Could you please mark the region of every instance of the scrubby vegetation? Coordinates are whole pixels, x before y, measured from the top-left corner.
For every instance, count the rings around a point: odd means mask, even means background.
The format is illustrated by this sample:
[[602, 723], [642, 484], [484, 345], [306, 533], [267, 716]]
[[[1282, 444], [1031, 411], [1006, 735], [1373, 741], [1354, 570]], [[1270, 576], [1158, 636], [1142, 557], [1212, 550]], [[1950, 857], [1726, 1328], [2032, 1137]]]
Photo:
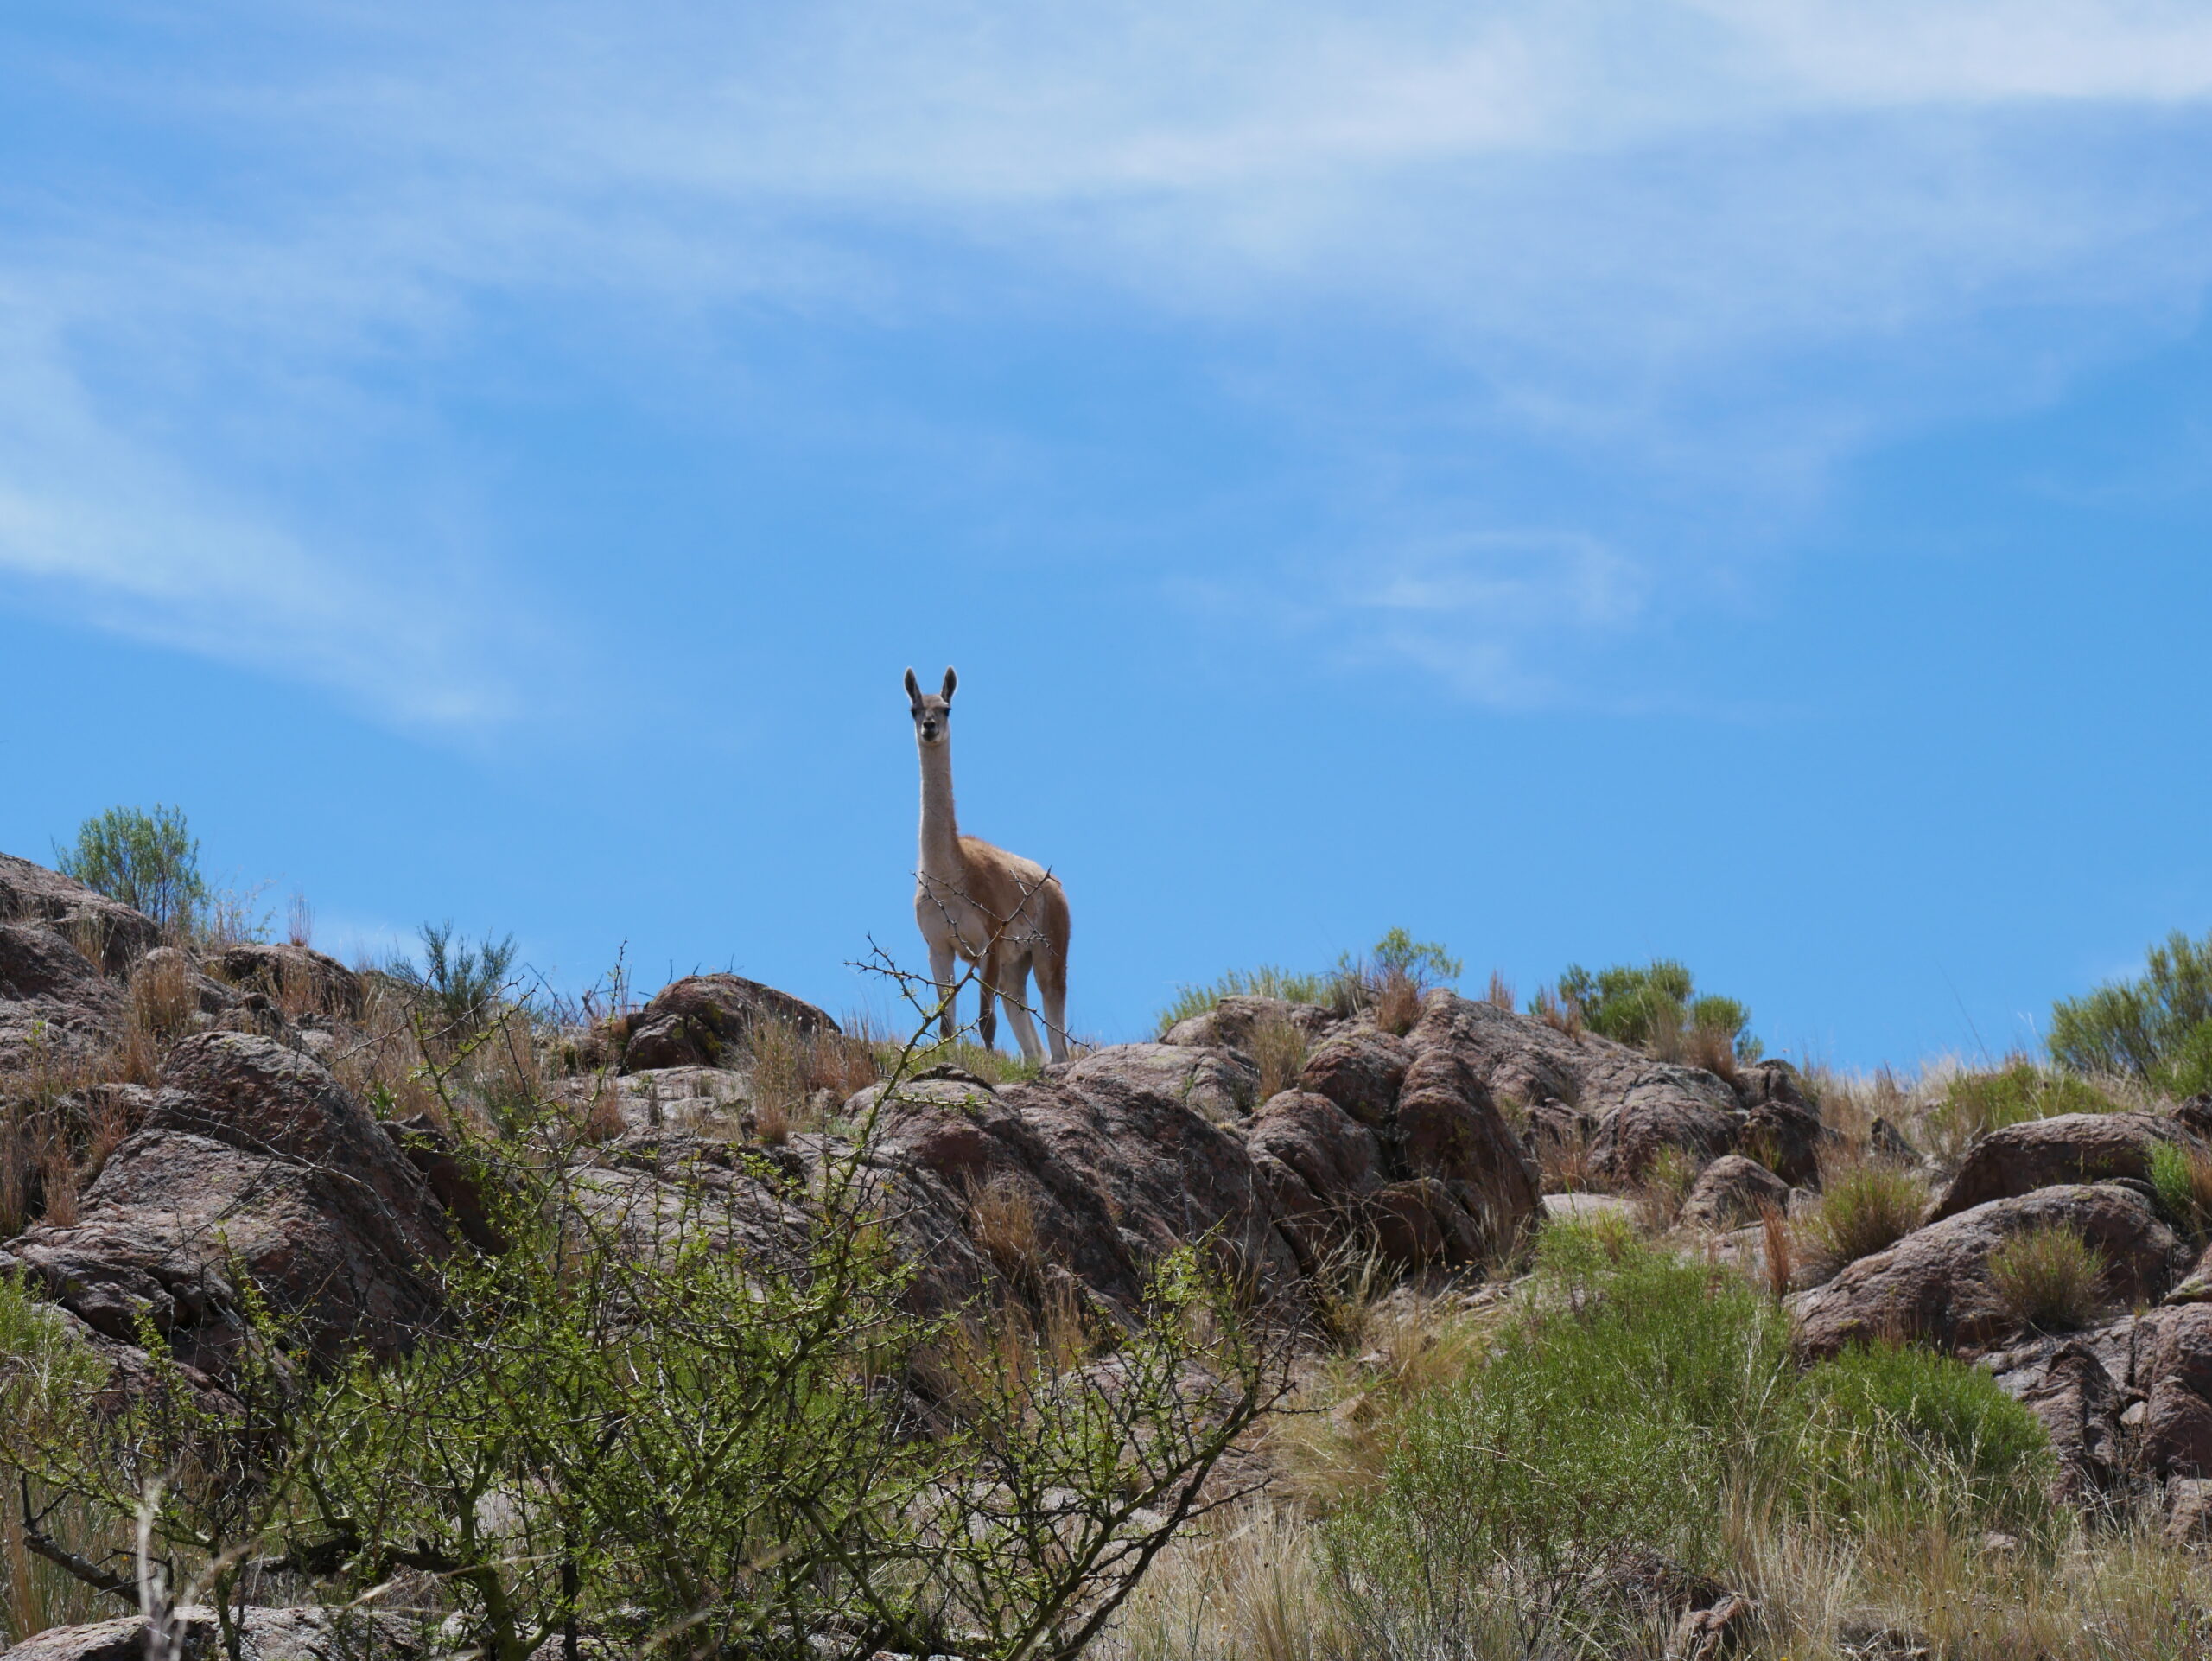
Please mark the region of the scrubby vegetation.
[[2212, 934], [2198, 941], [2177, 931], [2164, 944], [2149, 949], [2145, 974], [2135, 979], [2110, 982], [2079, 998], [2062, 1000], [2054, 1006], [2047, 1046], [2055, 1062], [2078, 1073], [2128, 1078], [2182, 1096], [2212, 1089]]
[[[1845, 1626], [1923, 1634], [1950, 1655], [2010, 1658], [2023, 1632], [2046, 1633], [2094, 1610], [2098, 1643], [2071, 1632], [2050, 1655], [2173, 1654], [2154, 1611], [2171, 1587], [2131, 1561], [2124, 1539], [2084, 1558], [2049, 1493], [2053, 1460], [2043, 1429], [1982, 1371], [1920, 1349], [1862, 1347], [1807, 1369], [1792, 1361], [1781, 1309], [1740, 1279], [1641, 1244], [1620, 1227], [1548, 1230], [1534, 1274], [1511, 1301], [1458, 1314], [1448, 1304], [1403, 1305], [1351, 1334], [1374, 1352], [1314, 1381], [1309, 1404], [1333, 1408], [1282, 1433], [1301, 1504], [1255, 1512], [1186, 1548], [1139, 1598], [1124, 1652], [1142, 1657], [1660, 1656], [1669, 1637], [1671, 1590], [1689, 1580], [1750, 1588], [1757, 1603], [1735, 1639], [1748, 1656], [1836, 1656]], [[2016, 1542], [2017, 1556], [1985, 1557], [1980, 1542], [1993, 1530]]]
[[1929, 1122], [1944, 1149], [1962, 1151], [1975, 1137], [1989, 1130], [2016, 1123], [2067, 1113], [2112, 1111], [2118, 1105], [2110, 1096], [2076, 1076], [2044, 1070], [2025, 1058], [2014, 1058], [1995, 1071], [1961, 1073], [1950, 1079]]
[[188, 930], [213, 896], [200, 868], [200, 846], [180, 810], [158, 805], [150, 811], [131, 807], [114, 807], [83, 823], [69, 849], [58, 852], [57, 867], [65, 874], [148, 916], [169, 936]]
[[[1689, 1603], [1742, 1594], [1725, 1643], [1743, 1661], [1923, 1653], [1972, 1661], [2177, 1661], [2212, 1652], [2212, 1577], [2201, 1554], [2160, 1538], [2157, 1491], [2123, 1484], [2085, 1511], [2056, 1498], [2057, 1461], [2037, 1420], [1980, 1368], [1922, 1347], [1877, 1344], [1812, 1364], [1791, 1350], [1791, 1294], [1912, 1232], [1976, 1136], [2025, 1119], [2154, 1102], [2188, 1079], [2190, 988], [2205, 964], [2172, 944], [2144, 983], [2082, 1015], [2052, 1061], [1862, 1077], [1746, 1066], [1761, 1051], [1741, 1003], [1702, 995], [1679, 963], [1568, 971], [1531, 1007], [1551, 1023], [1723, 1072], [1749, 1111], [1795, 1077], [1821, 1112], [1817, 1155], [1725, 1236], [1678, 1215], [1705, 1160], [1670, 1143], [1626, 1177], [1592, 1161], [1592, 1115], [1558, 1100], [1503, 1103], [1553, 1189], [1615, 1188], [1594, 1223], [1551, 1222], [1477, 1267], [1388, 1271], [1356, 1241], [1306, 1270], [1297, 1313], [1268, 1308], [1218, 1236], [1152, 1257], [1130, 1307], [1108, 1309], [1055, 1260], [1039, 1191], [1002, 1174], [946, 1190], [987, 1291], [948, 1308], [918, 1295], [925, 1261], [875, 1154], [866, 1088], [944, 1070], [1002, 1085], [1039, 1071], [958, 1036], [763, 1017], [721, 1036], [664, 1086], [710, 1091], [664, 1111], [661, 1079], [618, 1072], [639, 1015], [619, 977], [573, 1001], [519, 984], [512, 940], [437, 924], [410, 960], [363, 966], [350, 993], [306, 973], [255, 982], [261, 1007], [412, 1146], [448, 1146], [486, 1206], [492, 1245], [437, 1269], [437, 1315], [391, 1351], [330, 1353], [235, 1276], [252, 1317], [228, 1397], [215, 1397], [141, 1324], [149, 1371], [124, 1397], [51, 1308], [0, 1276], [0, 1629], [11, 1637], [118, 1612], [144, 1555], [181, 1596], [402, 1613], [431, 1650], [505, 1661], [868, 1654], [1362, 1661], [1370, 1658], [1709, 1657], [1673, 1630]], [[133, 1123], [171, 1048], [196, 1027], [216, 904], [200, 888], [164, 952], [137, 973], [114, 1048], [38, 1063], [0, 1106], [0, 1239], [39, 1219], [60, 1225]], [[1309, 1002], [1403, 1034], [1461, 963], [1397, 928], [1325, 972], [1236, 972], [1180, 996], [1161, 1027], [1242, 994]], [[2020, 1341], [2105, 1317], [2102, 1257], [2069, 1228], [2018, 1233], [1987, 1265]], [[2151, 1149], [2148, 1186], [2177, 1229], [2212, 1233], [2212, 1159], [2180, 1138]], [[197, 875], [181, 815], [124, 817], [78, 839]], [[1307, 1013], [1241, 1034], [1265, 1098], [1297, 1079], [1318, 1022]], [[764, 1182], [811, 1228], [763, 1231], [727, 1199], [737, 1181]], [[702, 1182], [626, 1186], [672, 1147]], [[2134, 1066], [2124, 1035], [2157, 1031], [2153, 1065]]]
[[1673, 1059], [1715, 1057], [1756, 1060], [1764, 1047], [1749, 1031], [1750, 1011], [1732, 997], [1697, 994], [1692, 971], [1676, 960], [1658, 958], [1644, 965], [1617, 965], [1594, 972], [1573, 964], [1561, 974], [1554, 992], [1540, 996], [1531, 1013], [1559, 1013], [1575, 1027]]
[[1913, 1174], [1872, 1162], [1841, 1168], [1829, 1177], [1815, 1206], [1799, 1225], [1799, 1235], [1815, 1254], [1839, 1267], [1888, 1248], [1918, 1226], [1929, 1202], [1925, 1185]]
[[2070, 1226], [2044, 1224], [2025, 1231], [2001, 1244], [1991, 1256], [1988, 1267], [1992, 1282], [2004, 1305], [2024, 1324], [2046, 1331], [2072, 1330], [2086, 1325], [2101, 1306], [2100, 1288], [2108, 1265], [2102, 1253]]

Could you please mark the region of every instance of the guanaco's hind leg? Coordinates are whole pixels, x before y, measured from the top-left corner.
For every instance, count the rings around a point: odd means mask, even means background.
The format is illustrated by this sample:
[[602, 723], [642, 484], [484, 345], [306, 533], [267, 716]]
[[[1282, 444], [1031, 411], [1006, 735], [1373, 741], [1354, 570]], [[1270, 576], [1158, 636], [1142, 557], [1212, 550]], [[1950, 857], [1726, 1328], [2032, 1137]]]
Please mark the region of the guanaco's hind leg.
[[1041, 1060], [1045, 1051], [1037, 1035], [1027, 1002], [1030, 960], [1027, 956], [1011, 959], [1002, 992], [1008, 1021], [1013, 1028], [1025, 1060], [1033, 1062]]
[[1038, 952], [1035, 967], [1043, 1016], [1053, 1062], [1065, 1062], [1068, 1058], [1067, 1038], [1065, 1028], [1066, 966], [1064, 958], [1056, 958], [1049, 947]]

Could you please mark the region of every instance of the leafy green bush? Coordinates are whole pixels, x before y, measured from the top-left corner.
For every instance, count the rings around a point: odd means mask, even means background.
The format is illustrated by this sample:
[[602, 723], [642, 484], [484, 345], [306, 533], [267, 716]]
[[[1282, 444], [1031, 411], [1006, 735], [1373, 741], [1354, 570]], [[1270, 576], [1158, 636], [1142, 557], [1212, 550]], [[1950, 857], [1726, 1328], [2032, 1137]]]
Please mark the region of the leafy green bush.
[[2069, 1225], [2053, 1224], [2035, 1225], [2005, 1241], [1990, 1255], [1987, 1272], [2003, 1305], [2019, 1320], [2044, 1331], [2072, 1330], [2084, 1325], [2100, 1307], [2101, 1286], [2109, 1264], [2104, 1253]]
[[424, 958], [419, 966], [411, 958], [395, 958], [387, 971], [415, 993], [448, 1037], [461, 1040], [484, 1029], [509, 998], [516, 948], [512, 934], [496, 941], [487, 935], [476, 945], [457, 938], [449, 920], [442, 924], [423, 923], [419, 929]]
[[[1589, 1030], [1623, 1043], [1668, 1052], [1679, 1047], [1687, 1036], [1703, 1034], [1717, 1039], [1740, 1060], [1755, 1060], [1764, 1047], [1748, 1031], [1749, 1010], [1739, 1002], [1719, 995], [1697, 995], [1691, 971], [1677, 960], [1656, 959], [1643, 966], [1618, 965], [1592, 973], [1579, 964], [1570, 965], [1559, 979], [1555, 998]], [[1542, 1013], [1534, 1003], [1531, 1013]]]
[[1941, 1147], [1954, 1153], [1963, 1150], [1978, 1135], [2011, 1124], [2069, 1113], [2113, 1111], [2118, 1104], [2076, 1076], [2046, 1072], [2025, 1059], [2012, 1061], [1999, 1071], [1962, 1074], [1952, 1079], [1928, 1121]]
[[2060, 1000], [2053, 1009], [2047, 1047], [2055, 1062], [2076, 1072], [2126, 1076], [2187, 1094], [2212, 1085], [2212, 934], [2197, 942], [2177, 931], [2147, 953], [2146, 974], [2137, 979], [2109, 982], [2079, 999]]
[[2021, 1476], [2044, 1469], [2041, 1428], [1964, 1365], [1924, 1355], [1900, 1363], [1853, 1359], [1801, 1374], [1789, 1360], [1788, 1315], [1737, 1276], [1643, 1247], [1623, 1232], [1554, 1225], [1539, 1237], [1537, 1269], [1522, 1315], [1463, 1379], [1411, 1404], [1397, 1429], [1381, 1486], [1345, 1504], [1322, 1525], [1329, 1588], [1363, 1630], [1389, 1631], [1409, 1654], [1438, 1632], [1510, 1625], [1516, 1653], [1628, 1640], [1639, 1613], [1620, 1597], [1612, 1571], [1640, 1553], [1656, 1552], [1699, 1572], [1723, 1571], [1726, 1517], [1780, 1511], [1849, 1529], [1886, 1498], [1918, 1505], [1905, 1515], [1936, 1527], [1991, 1526], [2041, 1514], [2041, 1489]]
[[[445, 1261], [441, 1315], [399, 1358], [315, 1356], [255, 1299], [251, 1281], [233, 1265], [253, 1338], [238, 1353], [233, 1403], [211, 1407], [148, 1324], [149, 1379], [113, 1410], [0, 1416], [0, 1462], [103, 1519], [99, 1553], [125, 1546], [139, 1521], [185, 1576], [179, 1594], [216, 1606], [231, 1661], [244, 1661], [231, 1610], [245, 1560], [276, 1554], [315, 1575], [327, 1600], [450, 1620], [457, 1642], [489, 1661], [526, 1661], [553, 1640], [589, 1633], [612, 1648], [649, 1650], [680, 1633], [679, 1654], [854, 1658], [889, 1647], [989, 1658], [1054, 1661], [1082, 1651], [1178, 1528], [1216, 1503], [1205, 1491], [1213, 1465], [1274, 1397], [1273, 1371], [1234, 1286], [1192, 1247], [1164, 1255], [1132, 1320], [1108, 1324], [1013, 1298], [928, 1318], [912, 1308], [912, 1264], [881, 1216], [864, 1146], [783, 1191], [814, 1223], [804, 1242], [770, 1228], [724, 1168], [639, 1192], [595, 1169], [547, 1168], [540, 1145], [526, 1140], [460, 1148], [474, 1163], [507, 1248]], [[0, 1341], [24, 1321], [0, 1296]], [[148, 1471], [168, 1479], [149, 1502], [141, 1484]]]
[[1800, 1233], [1813, 1250], [1834, 1263], [1845, 1264], [1886, 1249], [1917, 1227], [1927, 1203], [1927, 1193], [1917, 1178], [1909, 1173], [1876, 1165], [1862, 1165], [1836, 1173], [1828, 1181], [1818, 1203], [1800, 1225]]
[[[2051, 1519], [2048, 1486], [2054, 1467], [2046, 1434], [2035, 1417], [1984, 1371], [1929, 1351], [1898, 1345], [1855, 1346], [1811, 1369], [1804, 1380], [1817, 1429], [1815, 1468], [1822, 1503], [1834, 1515], [1873, 1524], [1945, 1511], [2013, 1529], [2040, 1530]], [[1911, 1449], [1912, 1459], [1898, 1461], [1898, 1446]]]
[[158, 805], [150, 813], [140, 808], [115, 807], [82, 823], [70, 849], [58, 851], [57, 866], [66, 875], [145, 914], [169, 935], [188, 928], [210, 894], [199, 866], [199, 842], [190, 834], [181, 811]]

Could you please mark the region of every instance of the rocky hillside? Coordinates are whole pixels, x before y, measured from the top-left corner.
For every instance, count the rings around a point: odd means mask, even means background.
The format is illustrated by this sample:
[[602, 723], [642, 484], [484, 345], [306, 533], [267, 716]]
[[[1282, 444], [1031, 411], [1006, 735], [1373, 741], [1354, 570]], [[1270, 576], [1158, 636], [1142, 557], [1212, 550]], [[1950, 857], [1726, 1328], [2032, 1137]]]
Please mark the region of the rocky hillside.
[[[124, 1390], [146, 1375], [154, 1337], [213, 1402], [230, 1390], [255, 1316], [241, 1275], [274, 1316], [299, 1321], [321, 1354], [393, 1352], [434, 1319], [438, 1264], [502, 1244], [454, 1148], [477, 1117], [526, 1096], [550, 1105], [544, 1137], [610, 1215], [648, 1233], [684, 1188], [711, 1185], [761, 1249], [803, 1250], [810, 1175], [872, 1125], [864, 1156], [929, 1308], [952, 1309], [985, 1292], [1126, 1310], [1163, 1254], [1203, 1238], [1281, 1308], [1312, 1300], [1332, 1264], [1367, 1256], [1399, 1276], [1472, 1282], [1506, 1272], [1549, 1216], [1660, 1205], [1671, 1240], [1786, 1294], [1803, 1355], [1830, 1355], [1857, 1339], [1904, 1340], [1980, 1360], [2048, 1428], [2070, 1502], [2090, 1506], [2133, 1484], [2156, 1487], [2177, 1537], [2212, 1522], [2212, 1281], [2148, 1180], [2161, 1144], [2212, 1161], [2212, 1109], [2069, 1114], [1993, 1130], [1952, 1162], [1928, 1162], [1892, 1126], [1854, 1127], [1855, 1153], [1938, 1184], [1901, 1238], [1853, 1258], [1789, 1249], [1787, 1220], [1810, 1215], [1842, 1133], [1787, 1062], [1746, 1063], [1722, 1077], [1445, 990], [1429, 991], [1404, 1032], [1318, 1006], [1234, 996], [1154, 1042], [1111, 1046], [997, 1085], [945, 1063], [894, 1084], [826, 1012], [734, 975], [687, 977], [620, 1020], [545, 1028], [498, 1065], [457, 1044], [440, 1070], [408, 1053], [391, 990], [303, 945], [248, 944], [198, 955], [161, 942], [151, 922], [47, 869], [0, 857], [0, 1089], [9, 1116], [0, 1156], [0, 1271], [35, 1289]], [[2007, 1241], [2056, 1223], [2101, 1253], [2105, 1317], [2071, 1333], [2037, 1330], [1999, 1291], [1990, 1265]], [[15, 1653], [60, 1658], [111, 1653], [114, 1631], [48, 1633]], [[300, 1648], [271, 1637], [263, 1661]]]

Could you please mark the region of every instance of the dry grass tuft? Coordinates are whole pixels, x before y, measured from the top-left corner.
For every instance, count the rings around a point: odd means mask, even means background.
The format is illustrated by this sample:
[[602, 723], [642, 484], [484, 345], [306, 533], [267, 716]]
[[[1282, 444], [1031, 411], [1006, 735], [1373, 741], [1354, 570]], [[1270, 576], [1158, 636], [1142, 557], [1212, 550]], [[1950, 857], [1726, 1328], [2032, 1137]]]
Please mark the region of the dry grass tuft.
[[754, 1108], [753, 1114], [751, 1133], [754, 1140], [766, 1146], [779, 1147], [786, 1144], [793, 1130], [789, 1111], [781, 1104], [772, 1103]]
[[1550, 988], [1541, 988], [1533, 996], [1529, 1013], [1572, 1039], [1580, 1039], [1584, 1028], [1580, 1005], [1563, 1001]]
[[1493, 970], [1490, 977], [1485, 999], [1492, 1006], [1510, 1013], [1514, 1012], [1518, 1007], [1515, 990], [1501, 971]]
[[1375, 985], [1370, 1009], [1377, 1028], [1382, 1032], [1402, 1036], [1411, 1031], [1420, 1018], [1424, 988], [1402, 969], [1393, 966], [1384, 970]]
[[1762, 1204], [1760, 1210], [1764, 1275], [1768, 1292], [1778, 1301], [1789, 1295], [1795, 1266], [1793, 1234], [1784, 1211], [1771, 1204]]
[[1041, 1285], [1046, 1257], [1033, 1197], [1026, 1185], [1005, 1174], [992, 1177], [974, 1193], [969, 1202], [969, 1231], [976, 1244], [1007, 1279], [1026, 1289]]
[[1259, 1068], [1258, 1099], [1264, 1102], [1281, 1091], [1293, 1087], [1303, 1069], [1310, 1049], [1307, 1034], [1293, 1021], [1272, 1016], [1255, 1024], [1251, 1037], [1252, 1055]]

